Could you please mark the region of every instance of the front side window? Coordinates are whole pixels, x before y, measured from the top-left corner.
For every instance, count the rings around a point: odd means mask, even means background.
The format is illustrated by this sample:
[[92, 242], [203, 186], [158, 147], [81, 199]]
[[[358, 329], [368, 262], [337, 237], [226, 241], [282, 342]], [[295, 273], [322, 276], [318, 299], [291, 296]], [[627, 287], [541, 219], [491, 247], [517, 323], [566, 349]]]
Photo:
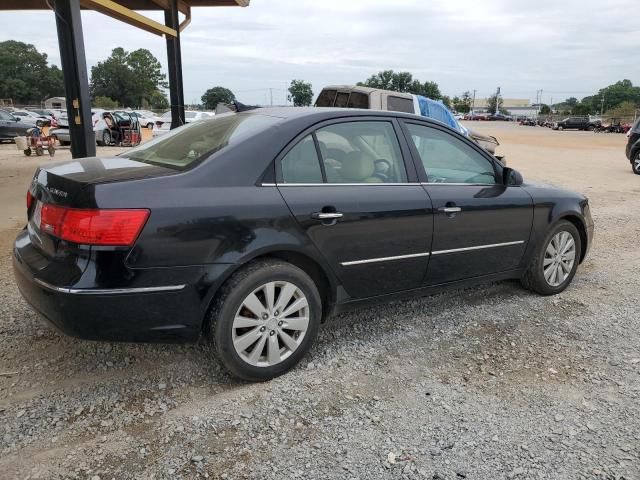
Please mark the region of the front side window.
[[307, 135], [290, 150], [283, 158], [281, 162], [282, 175], [284, 183], [322, 183], [323, 181], [321, 169], [312, 135]]
[[433, 128], [415, 124], [406, 124], [418, 152], [427, 175], [427, 182], [432, 183], [457, 183], [480, 184], [497, 184], [493, 165], [489, 160], [458, 138], [446, 132]]
[[328, 183], [402, 183], [407, 181], [406, 171], [397, 138], [392, 123], [383, 121], [358, 121], [334, 124], [317, 130], [316, 134]]

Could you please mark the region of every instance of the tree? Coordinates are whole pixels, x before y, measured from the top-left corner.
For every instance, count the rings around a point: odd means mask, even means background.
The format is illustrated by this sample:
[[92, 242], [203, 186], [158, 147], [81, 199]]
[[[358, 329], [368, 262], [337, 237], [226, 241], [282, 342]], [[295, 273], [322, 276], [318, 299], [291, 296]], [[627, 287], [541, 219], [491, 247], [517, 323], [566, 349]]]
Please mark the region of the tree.
[[108, 97], [102, 96], [98, 96], [93, 99], [92, 105], [96, 108], [109, 109], [115, 109], [119, 107], [118, 103], [112, 99]]
[[428, 81], [422, 84], [419, 80], [413, 78], [413, 75], [409, 72], [395, 72], [392, 70], [384, 70], [373, 75], [363, 82], [358, 82], [357, 85], [380, 89], [410, 93], [423, 96], [437, 100], [442, 98], [437, 83]]
[[132, 52], [127, 52], [121, 47], [116, 47], [106, 60], [92, 67], [90, 89], [92, 98], [103, 97], [111, 98], [123, 106], [146, 106], [151, 103], [151, 98], [161, 93], [160, 88], [167, 88], [166, 76], [161, 73], [161, 64], [147, 49], [139, 49]]
[[609, 118], [622, 117], [634, 117], [637, 110], [636, 105], [632, 102], [626, 101], [621, 103], [616, 107], [605, 112], [604, 116]]
[[591, 108], [589, 104], [586, 104], [581, 102], [581, 103], [576, 104], [571, 110], [571, 114], [576, 115], [589, 115], [591, 112]]
[[294, 106], [298, 107], [301, 106], [307, 106], [311, 105], [313, 98], [313, 94], [312, 87], [311, 83], [304, 82], [303, 80], [292, 80], [289, 88], [288, 89], [289, 94], [288, 96], [288, 100], [293, 102]]
[[214, 110], [219, 103], [230, 103], [235, 100], [235, 96], [232, 91], [226, 88], [220, 86], [216, 86], [207, 90], [202, 96], [201, 98], [204, 108], [210, 110]]
[[468, 113], [471, 109], [472, 99], [469, 91], [465, 91], [461, 98], [455, 96], [452, 101], [453, 107], [457, 112], [462, 113]]
[[166, 110], [170, 107], [169, 102], [165, 94], [159, 91], [155, 91], [149, 99], [149, 103], [151, 108], [157, 110]]
[[34, 45], [16, 41], [11, 40], [0, 43], [0, 98], [11, 98], [15, 103], [30, 104], [38, 104], [43, 100], [52, 96], [64, 96], [64, 88], [62, 72], [57, 66], [49, 66], [46, 54], [38, 52]]
[[633, 103], [635, 105], [640, 106], [640, 87], [634, 86], [630, 80], [624, 79], [599, 90], [597, 94], [583, 98], [581, 102], [582, 103], [590, 106], [590, 111], [599, 112], [603, 109], [610, 109], [615, 107], [626, 101]]
[[545, 104], [541, 104], [540, 109], [540, 114], [547, 115], [551, 114], [551, 108], [549, 105]]
[[492, 94], [487, 100], [488, 110], [491, 114], [496, 112], [496, 105], [497, 107], [497, 112], [504, 114], [508, 114], [507, 110], [503, 108], [503, 100], [498, 94]]

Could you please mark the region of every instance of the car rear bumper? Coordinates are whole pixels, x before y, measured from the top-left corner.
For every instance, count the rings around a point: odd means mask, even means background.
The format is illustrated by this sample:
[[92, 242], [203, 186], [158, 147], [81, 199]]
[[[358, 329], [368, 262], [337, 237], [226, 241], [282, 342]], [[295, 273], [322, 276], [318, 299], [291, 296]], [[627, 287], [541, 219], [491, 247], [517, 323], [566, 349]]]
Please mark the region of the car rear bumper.
[[[203, 314], [200, 295], [192, 283], [184, 282], [184, 271], [175, 277], [180, 282], [165, 285], [141, 286], [118, 288], [77, 288], [73, 286], [59, 286], [42, 279], [41, 271], [31, 267], [18, 248], [14, 248], [12, 257], [15, 279], [21, 293], [28, 303], [50, 323], [63, 333], [74, 337], [91, 340], [146, 342], [183, 342], [194, 341], [200, 336]], [[163, 268], [162, 277], [171, 278], [171, 272]], [[30, 252], [27, 259], [34, 255]]]

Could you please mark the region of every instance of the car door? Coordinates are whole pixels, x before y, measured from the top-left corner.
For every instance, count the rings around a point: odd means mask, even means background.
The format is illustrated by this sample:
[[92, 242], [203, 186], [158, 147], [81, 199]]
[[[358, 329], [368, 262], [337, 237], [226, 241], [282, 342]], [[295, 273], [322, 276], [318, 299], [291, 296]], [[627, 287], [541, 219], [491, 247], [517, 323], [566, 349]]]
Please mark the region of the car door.
[[492, 157], [469, 140], [446, 128], [406, 121], [404, 125], [424, 188], [430, 196], [434, 211], [434, 234], [430, 262], [424, 284], [432, 285], [518, 269], [528, 243], [533, 219], [533, 202], [529, 194], [520, 186], [504, 186], [501, 179], [502, 169]]
[[333, 269], [349, 296], [357, 299], [419, 287], [425, 275], [432, 238], [433, 222], [431, 204], [428, 196], [418, 181], [413, 163], [408, 158], [410, 154], [395, 120], [390, 117], [359, 118], [329, 122], [299, 136], [276, 162], [277, 187], [297, 221]]
[[17, 123], [16, 118], [10, 114], [4, 111], [0, 110], [0, 138], [12, 138], [18, 135], [16, 127]]

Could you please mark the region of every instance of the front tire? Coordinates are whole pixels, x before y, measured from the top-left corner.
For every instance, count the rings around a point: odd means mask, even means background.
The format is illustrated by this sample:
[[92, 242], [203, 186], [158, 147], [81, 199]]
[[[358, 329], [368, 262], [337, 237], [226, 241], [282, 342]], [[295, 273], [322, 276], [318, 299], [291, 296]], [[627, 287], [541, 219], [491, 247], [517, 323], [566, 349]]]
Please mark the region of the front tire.
[[638, 151], [635, 156], [632, 162], [632, 170], [634, 174], [640, 175], [640, 151]]
[[286, 373], [298, 363], [311, 346], [317, 334], [322, 316], [322, 304], [318, 290], [312, 279], [303, 271], [292, 264], [275, 260], [262, 260], [251, 264], [234, 274], [223, 287], [210, 312], [209, 333], [213, 341], [215, 354], [227, 369], [234, 375], [247, 381], [265, 381]]
[[527, 269], [521, 280], [524, 287], [543, 295], [553, 295], [562, 292], [571, 282], [576, 272], [581, 255], [582, 248], [580, 235], [575, 225], [568, 221], [561, 219], [548, 233], [531, 260]]

